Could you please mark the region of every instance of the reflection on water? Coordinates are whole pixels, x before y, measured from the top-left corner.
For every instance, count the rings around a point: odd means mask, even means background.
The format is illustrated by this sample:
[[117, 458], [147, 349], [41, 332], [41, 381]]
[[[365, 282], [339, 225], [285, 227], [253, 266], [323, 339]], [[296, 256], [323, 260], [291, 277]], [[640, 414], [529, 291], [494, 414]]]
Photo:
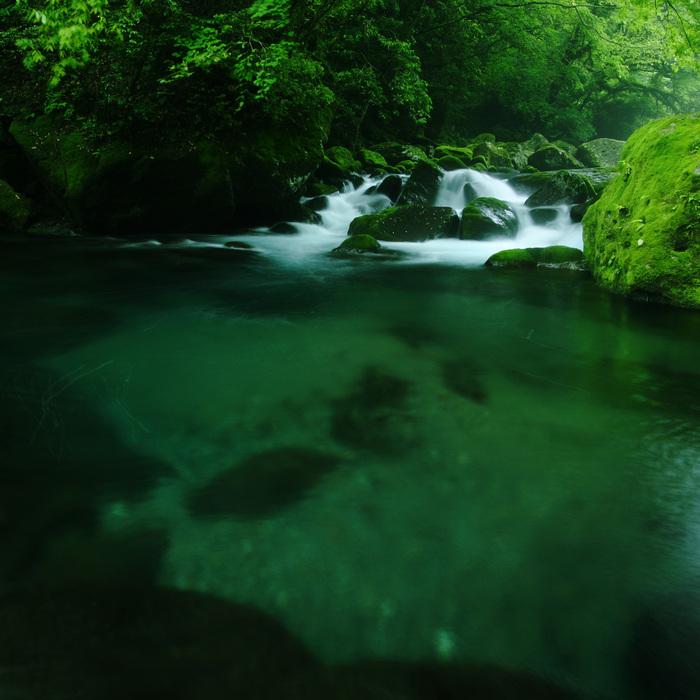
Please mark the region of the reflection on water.
[[5, 457], [0, 479], [0, 535], [6, 555], [0, 567], [0, 590], [81, 583], [170, 586], [261, 609], [281, 623], [322, 662], [351, 665], [364, 660], [492, 664], [505, 669], [528, 669], [588, 692], [622, 697], [693, 698], [700, 652], [700, 399], [697, 363], [700, 323], [697, 314], [630, 303], [601, 293], [586, 276], [553, 272], [529, 273], [436, 266], [332, 266], [281, 275], [271, 264], [219, 248], [198, 256], [185, 249], [71, 249], [65, 241], [47, 257], [50, 244], [18, 244], [0, 282], [13, 301], [3, 314], [0, 386], [0, 425]]

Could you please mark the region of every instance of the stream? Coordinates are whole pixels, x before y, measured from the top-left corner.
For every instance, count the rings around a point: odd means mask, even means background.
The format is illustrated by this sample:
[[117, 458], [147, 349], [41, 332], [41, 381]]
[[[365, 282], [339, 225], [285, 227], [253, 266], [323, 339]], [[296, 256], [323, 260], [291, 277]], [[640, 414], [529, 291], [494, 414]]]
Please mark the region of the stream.
[[[483, 173], [462, 170], [447, 177], [437, 203], [461, 209], [466, 181], [483, 196], [498, 196], [514, 205], [521, 225], [516, 239], [387, 244], [408, 253], [401, 262], [340, 261], [325, 254], [341, 242], [353, 217], [389, 206], [369, 179], [330, 198], [319, 225], [300, 225], [293, 235], [257, 231], [171, 242], [80, 239], [6, 240], [0, 267], [5, 303], [0, 325], [0, 436], [5, 457], [0, 494], [0, 534], [6, 555], [0, 563], [0, 590], [81, 582], [172, 587], [251, 605], [272, 615], [324, 662], [334, 664], [369, 659], [482, 663], [532, 671], [594, 697], [686, 700], [698, 696], [700, 651], [700, 317], [696, 312], [629, 301], [600, 291], [587, 274], [553, 270], [509, 271], [483, 268], [487, 256], [506, 247], [563, 244], [581, 248], [581, 224], [572, 224], [565, 206], [547, 226], [534, 225], [520, 192]], [[256, 252], [224, 246], [233, 240], [250, 244]]]

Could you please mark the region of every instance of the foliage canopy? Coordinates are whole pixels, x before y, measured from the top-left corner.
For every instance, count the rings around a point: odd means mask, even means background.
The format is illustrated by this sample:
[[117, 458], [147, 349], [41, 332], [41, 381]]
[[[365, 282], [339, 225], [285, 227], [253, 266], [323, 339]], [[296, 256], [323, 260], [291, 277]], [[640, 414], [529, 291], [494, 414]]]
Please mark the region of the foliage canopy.
[[694, 0], [667, 2], [608, 0], [401, 0], [74, 0], [18, 0], [0, 12], [0, 76], [5, 86], [0, 107], [4, 113], [55, 112], [103, 134], [148, 128], [181, 135], [247, 129], [262, 123], [324, 136], [329, 120], [336, 142], [378, 141], [387, 138], [454, 137], [486, 131], [518, 139], [538, 130], [553, 138], [581, 141], [596, 135], [624, 138], [643, 121], [667, 114], [697, 110], [700, 97], [697, 50], [700, 45], [700, 9]]

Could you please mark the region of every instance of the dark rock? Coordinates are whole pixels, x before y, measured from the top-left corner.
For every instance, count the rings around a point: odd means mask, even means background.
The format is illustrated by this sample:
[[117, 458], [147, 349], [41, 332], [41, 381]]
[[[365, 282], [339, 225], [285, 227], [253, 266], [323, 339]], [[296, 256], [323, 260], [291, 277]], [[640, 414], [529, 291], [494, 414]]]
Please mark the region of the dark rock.
[[530, 214], [535, 224], [540, 225], [545, 225], [555, 220], [558, 215], [558, 210], [551, 208], [535, 208], [530, 211]]
[[528, 164], [542, 171], [548, 171], [578, 168], [583, 166], [576, 158], [557, 146], [550, 144], [534, 152], [528, 159]]
[[304, 498], [309, 490], [341, 462], [338, 456], [302, 447], [293, 446], [271, 449], [248, 457], [212, 479], [192, 492], [187, 499], [188, 509], [197, 517], [219, 517], [231, 515], [241, 518], [258, 518], [275, 512]]
[[517, 175], [508, 179], [508, 183], [516, 192], [523, 193], [533, 193], [548, 182], [555, 174], [550, 172], [533, 172], [531, 173], [525, 173]]
[[397, 203], [399, 205], [429, 205], [433, 204], [436, 198], [443, 175], [443, 171], [438, 167], [432, 163], [427, 161], [421, 161], [417, 163], [403, 189]]
[[587, 202], [576, 204], [571, 207], [570, 212], [570, 216], [572, 221], [576, 223], [580, 223], [585, 215], [589, 207], [592, 202], [588, 200]]
[[416, 205], [394, 207], [375, 214], [371, 214], [358, 217], [351, 222], [348, 235], [367, 234], [378, 240], [391, 241], [409, 241], [418, 242], [436, 238], [453, 237], [457, 236], [459, 225], [459, 218], [451, 207], [429, 207]]
[[398, 175], [387, 175], [377, 187], [377, 193], [387, 196], [392, 203], [395, 203], [398, 199], [404, 186], [403, 179]]
[[601, 138], [583, 144], [576, 150], [576, 158], [586, 167], [592, 168], [607, 167], [615, 167], [619, 162], [625, 142], [613, 139]]
[[0, 232], [11, 232], [11, 233], [23, 231], [29, 218], [31, 210], [31, 204], [29, 199], [23, 195], [18, 193], [4, 180], [0, 180]]
[[460, 239], [468, 240], [482, 240], [486, 238], [497, 236], [515, 236], [517, 229], [517, 219], [515, 214], [508, 204], [495, 198], [484, 197], [473, 200], [463, 211], [462, 216]]
[[575, 204], [585, 202], [595, 194], [592, 184], [585, 176], [567, 171], [559, 171], [545, 184], [526, 200], [526, 205], [533, 208], [544, 207], [561, 204]]

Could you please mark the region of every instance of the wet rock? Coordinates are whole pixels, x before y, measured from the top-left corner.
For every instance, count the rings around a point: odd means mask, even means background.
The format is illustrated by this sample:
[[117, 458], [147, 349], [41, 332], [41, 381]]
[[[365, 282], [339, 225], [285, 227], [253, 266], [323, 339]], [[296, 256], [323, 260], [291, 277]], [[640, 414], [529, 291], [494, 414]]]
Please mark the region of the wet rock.
[[563, 170], [558, 172], [526, 200], [526, 205], [533, 208], [544, 207], [561, 204], [571, 204], [582, 203], [594, 196], [595, 192], [591, 183], [586, 177], [580, 174]]
[[559, 213], [557, 209], [544, 207], [542, 208], [531, 209], [530, 214], [535, 224], [540, 225], [545, 225], [555, 220]]
[[523, 173], [508, 179], [508, 183], [516, 192], [523, 193], [533, 193], [551, 180], [554, 174], [546, 172], [536, 172], [532, 173]]
[[399, 205], [421, 205], [428, 206], [433, 204], [437, 196], [441, 181], [443, 177], [443, 171], [431, 162], [424, 161], [420, 161], [413, 170], [402, 191], [397, 203]]
[[395, 203], [398, 199], [401, 193], [403, 186], [403, 179], [398, 175], [393, 174], [386, 176], [377, 187], [377, 193], [387, 196], [392, 203]]
[[459, 225], [459, 218], [451, 207], [431, 207], [415, 205], [411, 206], [399, 206], [384, 210], [376, 214], [370, 214], [355, 218], [349, 226], [349, 235], [367, 234], [380, 241], [407, 241], [418, 242], [437, 238], [456, 237]]
[[517, 231], [517, 217], [509, 205], [495, 198], [483, 197], [474, 200], [463, 210], [462, 217], [460, 238], [467, 240], [482, 240], [486, 238], [497, 236], [503, 236], [514, 237]]
[[541, 248], [535, 247], [500, 251], [491, 256], [485, 263], [487, 267], [510, 268], [544, 268], [576, 270], [580, 271], [589, 269], [582, 251], [576, 248], [565, 246], [550, 246]]
[[196, 489], [187, 497], [188, 509], [197, 517], [220, 517], [232, 515], [242, 518], [257, 518], [271, 514], [304, 498], [309, 490], [340, 464], [340, 458], [336, 455], [298, 446], [292, 446], [272, 449], [252, 455], [211, 479], [210, 481]]

